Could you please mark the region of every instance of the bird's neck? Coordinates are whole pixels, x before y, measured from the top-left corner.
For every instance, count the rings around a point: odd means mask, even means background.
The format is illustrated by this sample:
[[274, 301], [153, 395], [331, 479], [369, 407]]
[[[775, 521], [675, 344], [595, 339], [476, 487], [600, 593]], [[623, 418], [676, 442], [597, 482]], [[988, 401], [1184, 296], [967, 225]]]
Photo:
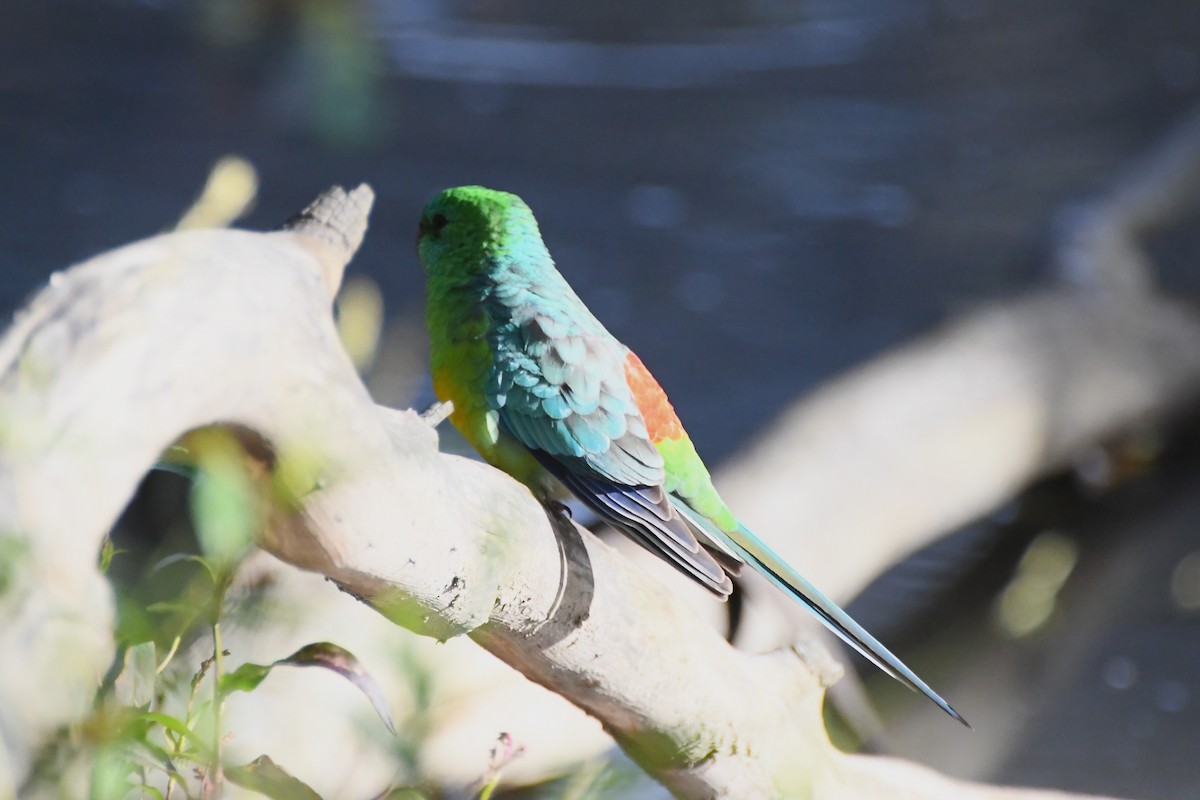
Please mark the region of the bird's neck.
[[438, 356], [454, 346], [481, 340], [486, 331], [486, 324], [482, 303], [487, 291], [486, 283], [476, 276], [466, 279], [449, 279], [445, 277], [430, 280], [427, 284], [426, 301], [426, 316], [432, 353], [436, 362]]

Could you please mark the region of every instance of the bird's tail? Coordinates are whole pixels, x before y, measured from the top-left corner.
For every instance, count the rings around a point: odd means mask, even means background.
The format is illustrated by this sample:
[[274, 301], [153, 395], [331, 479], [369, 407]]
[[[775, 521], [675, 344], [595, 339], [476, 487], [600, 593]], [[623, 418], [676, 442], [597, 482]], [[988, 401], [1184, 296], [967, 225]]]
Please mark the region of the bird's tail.
[[779, 588], [808, 608], [832, 631], [871, 662], [903, 684], [924, 695], [950, 716], [969, 728], [969, 723], [948, 703], [897, 657], [838, 606], [789, 565], [742, 524], [734, 533], [723, 531], [683, 503], [677, 503], [679, 510], [710, 537], [753, 567]]

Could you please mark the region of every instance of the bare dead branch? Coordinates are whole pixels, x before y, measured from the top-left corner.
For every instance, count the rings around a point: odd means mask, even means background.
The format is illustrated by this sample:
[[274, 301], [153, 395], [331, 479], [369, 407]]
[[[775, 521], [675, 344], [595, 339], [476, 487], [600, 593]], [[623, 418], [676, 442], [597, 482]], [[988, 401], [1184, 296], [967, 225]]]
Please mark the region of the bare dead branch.
[[1054, 289], [970, 314], [920, 341], [898, 349], [815, 391], [779, 418], [716, 477], [723, 493], [751, 528], [771, 537], [778, 550], [794, 563], [812, 565], [809, 577], [837, 597], [850, 597], [891, 564], [943, 534], [996, 508], [1036, 477], [1069, 464], [1085, 448], [1145, 421], [1162, 419], [1200, 395], [1200, 318], [1186, 305], [1151, 294], [1108, 295]]
[[1123, 293], [1151, 290], [1155, 284], [1154, 267], [1140, 243], [1142, 236], [1167, 225], [1195, 209], [1200, 196], [1200, 110], [1195, 110], [1175, 127], [1162, 142], [1134, 162], [1114, 181], [1108, 192], [1076, 209], [1064, 221], [1064, 233], [1055, 261], [1058, 274], [1069, 285], [1094, 290]]

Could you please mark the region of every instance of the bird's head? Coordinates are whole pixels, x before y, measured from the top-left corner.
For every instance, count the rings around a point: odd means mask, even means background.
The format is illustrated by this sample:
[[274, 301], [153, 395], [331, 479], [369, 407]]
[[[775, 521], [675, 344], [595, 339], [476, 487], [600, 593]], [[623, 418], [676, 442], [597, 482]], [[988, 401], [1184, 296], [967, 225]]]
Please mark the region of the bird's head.
[[478, 186], [465, 186], [444, 190], [428, 203], [422, 214], [417, 237], [417, 251], [419, 259], [427, 275], [448, 278], [468, 278], [494, 268], [497, 263], [509, 259], [521, 261], [533, 255], [545, 252], [536, 221], [527, 205], [517, 195]]

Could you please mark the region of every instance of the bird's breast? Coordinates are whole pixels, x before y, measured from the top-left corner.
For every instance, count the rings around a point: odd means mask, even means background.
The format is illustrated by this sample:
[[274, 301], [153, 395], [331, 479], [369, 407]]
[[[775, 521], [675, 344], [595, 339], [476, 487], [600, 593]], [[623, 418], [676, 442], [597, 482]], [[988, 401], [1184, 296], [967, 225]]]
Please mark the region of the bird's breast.
[[498, 410], [492, 407], [487, 397], [486, 386], [492, 362], [492, 355], [485, 340], [477, 339], [447, 346], [440, 358], [436, 360], [432, 372], [434, 390], [439, 399], [453, 403], [454, 408], [450, 418], [455, 427], [486, 461], [524, 483], [542, 497], [555, 496], [560, 493], [550, 481], [550, 476], [524, 446], [501, 428]]

